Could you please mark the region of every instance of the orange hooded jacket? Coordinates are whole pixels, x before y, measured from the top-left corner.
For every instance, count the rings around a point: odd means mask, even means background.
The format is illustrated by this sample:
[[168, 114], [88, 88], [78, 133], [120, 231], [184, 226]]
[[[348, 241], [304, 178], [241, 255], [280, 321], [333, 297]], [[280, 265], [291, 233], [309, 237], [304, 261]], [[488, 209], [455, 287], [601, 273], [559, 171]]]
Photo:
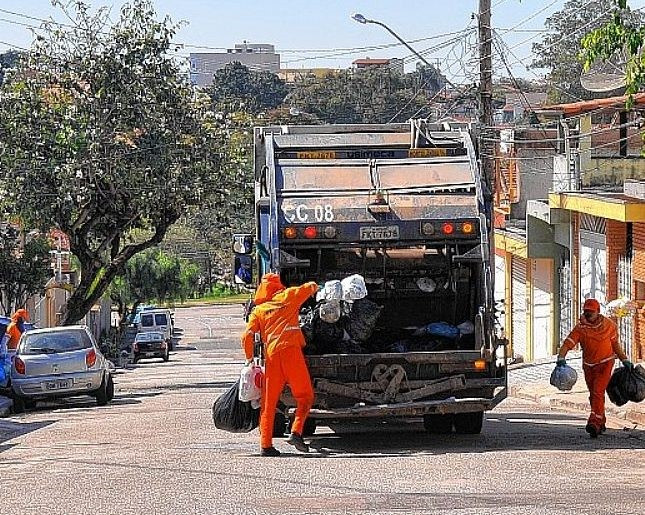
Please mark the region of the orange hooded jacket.
[[9, 338], [7, 344], [7, 348], [11, 350], [15, 350], [17, 348], [22, 332], [18, 326], [18, 319], [21, 318], [26, 322], [29, 320], [28, 312], [24, 309], [19, 309], [11, 317], [12, 321], [7, 328], [6, 332]]
[[263, 276], [254, 297], [255, 306], [250, 315], [245, 332], [242, 337], [242, 343], [247, 361], [253, 358], [254, 333], [260, 333], [265, 346], [266, 356], [270, 357], [280, 350], [294, 346], [301, 348], [305, 346], [305, 340], [299, 325], [299, 314], [301, 305], [311, 296], [317, 292], [319, 286], [314, 282], [308, 282], [301, 286], [287, 288], [281, 283], [279, 275], [272, 273], [268, 273]]

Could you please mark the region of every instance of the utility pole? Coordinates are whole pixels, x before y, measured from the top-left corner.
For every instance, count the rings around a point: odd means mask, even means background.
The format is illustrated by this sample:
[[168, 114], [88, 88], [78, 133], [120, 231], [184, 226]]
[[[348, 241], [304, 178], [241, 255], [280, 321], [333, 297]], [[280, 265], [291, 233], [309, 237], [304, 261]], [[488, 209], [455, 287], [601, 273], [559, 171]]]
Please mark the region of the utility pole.
[[481, 158], [483, 176], [492, 196], [494, 184], [494, 161], [492, 157], [494, 153], [494, 145], [488, 140], [492, 139], [490, 128], [493, 122], [492, 103], [492, 40], [491, 17], [491, 0], [479, 0], [479, 41], [480, 75], [480, 90], [479, 94], [480, 104], [479, 108], [480, 112], [479, 118], [481, 127], [480, 134], [481, 141], [479, 146]]

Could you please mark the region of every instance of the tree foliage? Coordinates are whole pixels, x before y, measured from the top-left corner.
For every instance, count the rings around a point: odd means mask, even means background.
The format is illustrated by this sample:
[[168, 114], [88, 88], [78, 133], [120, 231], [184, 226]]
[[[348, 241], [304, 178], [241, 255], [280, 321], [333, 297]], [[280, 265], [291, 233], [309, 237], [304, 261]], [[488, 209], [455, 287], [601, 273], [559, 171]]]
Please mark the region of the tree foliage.
[[[226, 175], [219, 166], [224, 127], [207, 102], [193, 92], [170, 44], [177, 28], [168, 18], [158, 20], [149, 0], [135, 0], [121, 9], [119, 20], [112, 24], [105, 8], [92, 15], [86, 3], [75, 0], [67, 14], [74, 22], [72, 26], [45, 25], [33, 48], [2, 88], [0, 102], [0, 196], [12, 211], [33, 224], [56, 226], [69, 236], [71, 249], [81, 265], [80, 283], [67, 303], [63, 324], [71, 324], [82, 318], [134, 255], [160, 242], [171, 224], [191, 205], [197, 205], [204, 194], [211, 191], [224, 192], [237, 178]], [[137, 228], [150, 228], [152, 236], [147, 241], [129, 242], [128, 233]], [[64, 10], [69, 3], [55, 2]]]
[[[562, 10], [547, 18], [545, 25], [548, 31], [539, 43], [533, 44], [533, 51], [537, 56], [531, 66], [535, 68], [549, 68], [549, 81], [550, 85], [549, 96], [552, 101], [561, 102], [570, 102], [579, 99], [587, 99], [596, 98], [598, 94], [587, 91], [580, 85], [580, 76], [582, 72], [582, 65], [578, 57], [582, 48], [581, 40], [585, 33], [606, 25], [613, 17], [612, 11], [616, 5], [616, 0], [595, 0], [585, 4], [582, 9], [578, 0], [568, 0], [564, 5]], [[625, 19], [632, 23], [640, 23], [643, 19], [643, 13], [631, 11], [624, 13]]]
[[250, 113], [258, 113], [266, 109], [274, 109], [282, 103], [287, 93], [286, 83], [273, 73], [269, 72], [260, 72], [251, 70], [238, 62], [234, 62], [215, 72], [212, 85], [206, 89], [216, 109], [222, 111], [230, 112], [243, 111]]
[[18, 51], [12, 50], [8, 51], [0, 54], [0, 85], [4, 82], [4, 78], [7, 71], [17, 66], [21, 55]]
[[626, 83], [626, 93], [630, 96], [627, 104], [631, 107], [633, 100], [632, 95], [640, 91], [645, 81], [645, 55], [642, 50], [645, 43], [645, 27], [643, 18], [635, 20], [633, 12], [629, 10], [626, 0], [619, 0], [615, 1], [617, 9], [614, 14], [607, 23], [585, 35], [581, 42], [582, 50], [580, 54], [580, 59], [585, 70], [589, 69], [596, 61], [610, 59], [617, 51], [626, 51], [627, 61], [625, 69]]
[[49, 252], [51, 248], [48, 239], [39, 235], [29, 235], [23, 244], [18, 230], [8, 225], [0, 228], [0, 306], [3, 312], [8, 315], [14, 312], [18, 307], [23, 307], [29, 297], [41, 291], [52, 276], [51, 264]]

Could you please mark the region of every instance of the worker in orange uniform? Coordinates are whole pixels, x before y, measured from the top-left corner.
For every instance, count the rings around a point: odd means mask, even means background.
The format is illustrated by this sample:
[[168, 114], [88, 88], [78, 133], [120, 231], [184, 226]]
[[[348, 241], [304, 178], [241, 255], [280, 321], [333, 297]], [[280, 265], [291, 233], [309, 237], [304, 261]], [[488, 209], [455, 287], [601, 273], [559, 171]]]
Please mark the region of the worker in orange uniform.
[[262, 278], [254, 297], [255, 306], [250, 315], [245, 332], [242, 337], [242, 344], [247, 361], [253, 359], [254, 334], [259, 332], [264, 343], [265, 355], [265, 377], [261, 408], [260, 427], [262, 456], [279, 456], [280, 452], [273, 447], [272, 440], [276, 407], [285, 385], [288, 384], [297, 404], [291, 435], [286, 441], [302, 452], [308, 452], [309, 448], [302, 438], [304, 425], [314, 400], [314, 394], [311, 380], [302, 349], [305, 345], [305, 340], [299, 325], [299, 314], [302, 304], [319, 290], [316, 282], [309, 282], [301, 286], [285, 288], [277, 274], [268, 272]]
[[600, 303], [595, 299], [586, 299], [583, 306], [583, 313], [578, 324], [574, 328], [565, 340], [558, 354], [557, 366], [562, 366], [566, 364], [565, 355], [579, 343], [582, 349], [583, 369], [586, 383], [590, 393], [591, 412], [585, 430], [594, 438], [606, 431], [605, 402], [605, 393], [613, 370], [615, 357], [619, 358], [625, 367], [633, 368], [618, 340], [618, 335], [616, 323], [600, 314]]
[[12, 321], [7, 328], [6, 332], [9, 338], [7, 344], [7, 348], [10, 350], [14, 350], [17, 348], [20, 338], [24, 331], [24, 323], [29, 321], [28, 311], [24, 309], [19, 309], [12, 315]]

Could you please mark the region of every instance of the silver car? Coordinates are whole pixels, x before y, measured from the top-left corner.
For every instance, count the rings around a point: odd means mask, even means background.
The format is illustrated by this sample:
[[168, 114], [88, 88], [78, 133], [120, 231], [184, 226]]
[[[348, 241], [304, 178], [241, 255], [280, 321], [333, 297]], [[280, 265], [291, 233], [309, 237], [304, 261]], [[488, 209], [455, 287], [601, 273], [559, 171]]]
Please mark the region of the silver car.
[[94, 396], [99, 406], [105, 405], [112, 400], [114, 393], [114, 386], [111, 373], [111, 364], [101, 353], [92, 335], [85, 326], [68, 326], [64, 327], [34, 330], [24, 333], [20, 340], [11, 368], [11, 382], [14, 399], [14, 411], [18, 413], [34, 405], [37, 400], [84, 395]]

